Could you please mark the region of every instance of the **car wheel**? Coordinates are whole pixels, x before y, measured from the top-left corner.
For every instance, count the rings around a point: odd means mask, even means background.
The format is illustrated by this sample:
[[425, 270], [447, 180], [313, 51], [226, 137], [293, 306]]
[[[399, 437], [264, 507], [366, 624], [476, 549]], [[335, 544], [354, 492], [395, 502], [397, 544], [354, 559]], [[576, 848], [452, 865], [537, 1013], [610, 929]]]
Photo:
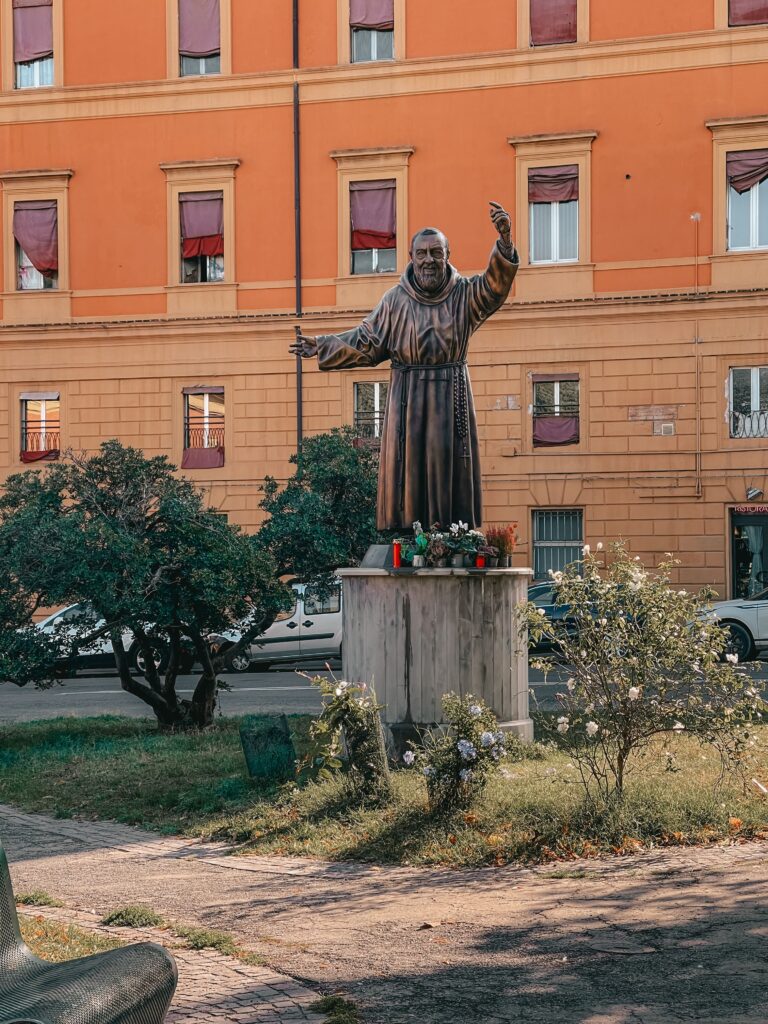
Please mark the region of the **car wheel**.
[[752, 659], [755, 649], [752, 635], [746, 627], [739, 623], [733, 622], [727, 622], [723, 624], [728, 634], [728, 639], [724, 653], [729, 653], [736, 654], [740, 662], [748, 661]]
[[[164, 673], [167, 667], [169, 659], [169, 652], [167, 647], [164, 643], [157, 641], [153, 641], [154, 659], [158, 673]], [[138, 674], [144, 676], [146, 668], [145, 660], [143, 652], [137, 643], [132, 649], [132, 655], [131, 659], [133, 667]]]
[[251, 664], [251, 658], [247, 651], [242, 650], [233, 654], [227, 651], [224, 657], [224, 665], [227, 671], [234, 673], [243, 673], [249, 671]]

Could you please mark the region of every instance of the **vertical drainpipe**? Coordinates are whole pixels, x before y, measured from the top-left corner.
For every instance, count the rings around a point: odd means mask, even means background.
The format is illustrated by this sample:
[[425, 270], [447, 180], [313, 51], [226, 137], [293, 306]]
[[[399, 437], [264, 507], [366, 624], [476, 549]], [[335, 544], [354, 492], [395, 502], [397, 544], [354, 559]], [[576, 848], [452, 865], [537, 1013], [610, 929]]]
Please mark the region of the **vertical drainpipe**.
[[[294, 74], [293, 91], [293, 133], [294, 211], [295, 259], [295, 315], [299, 322], [303, 314], [302, 289], [302, 255], [300, 157], [300, 86]], [[301, 455], [303, 440], [303, 375], [302, 356], [296, 355], [296, 406], [297, 410], [296, 437], [297, 454]], [[292, 0], [293, 15], [292, 20], [293, 68], [295, 72], [299, 67], [299, 0]], [[296, 330], [297, 336], [300, 328], [297, 324]]]

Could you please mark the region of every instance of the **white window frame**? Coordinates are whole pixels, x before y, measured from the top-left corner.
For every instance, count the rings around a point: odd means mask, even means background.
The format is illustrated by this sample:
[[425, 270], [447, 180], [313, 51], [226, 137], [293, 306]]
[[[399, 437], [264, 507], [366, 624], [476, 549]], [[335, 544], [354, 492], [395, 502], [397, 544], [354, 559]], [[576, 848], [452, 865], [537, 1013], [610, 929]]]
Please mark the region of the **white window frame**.
[[[530, 265], [535, 266], [558, 264], [579, 263], [579, 234], [580, 220], [579, 199], [566, 201], [569, 203], [576, 203], [576, 253], [575, 257], [560, 258], [560, 200], [549, 203], [539, 203], [529, 202], [529, 234], [531, 254]], [[550, 228], [551, 238], [551, 250], [554, 258], [548, 259], [536, 259], [534, 251], [534, 219], [535, 207], [545, 205], [551, 208]]]
[[[372, 248], [364, 250], [350, 250], [350, 257], [351, 261], [350, 272], [351, 276], [363, 276], [369, 273], [396, 273], [397, 263], [397, 249], [388, 249]], [[354, 266], [355, 252], [370, 252], [372, 255], [372, 267], [371, 271], [355, 271]], [[379, 270], [379, 252], [395, 252], [395, 269], [387, 268]]]
[[[55, 401], [59, 408], [58, 425], [59, 442], [55, 447], [60, 447], [61, 415], [61, 407], [60, 398], [56, 399], [21, 399], [22, 437], [22, 447], [24, 451], [33, 450], [45, 450], [47, 438], [46, 425], [48, 419], [47, 414], [48, 403]], [[30, 449], [26, 448], [26, 442], [28, 434], [28, 430], [27, 425], [28, 421], [27, 412], [28, 403], [35, 400], [40, 402], [41, 407], [40, 416], [40, 449]]]
[[[768, 366], [734, 366], [729, 368], [729, 437], [734, 438], [763, 438], [768, 437], [768, 408], [760, 409], [760, 370], [768, 372]], [[736, 412], [734, 405], [734, 384], [733, 375], [735, 370], [749, 370], [751, 374], [750, 385], [750, 415], [753, 421], [758, 418], [757, 429], [747, 432], [743, 430], [735, 432], [733, 418]], [[762, 412], [764, 419], [763, 430], [760, 429], [759, 417]]]
[[[179, 54], [179, 77], [186, 78], [191, 77], [217, 75], [221, 73], [221, 52], [198, 58], [192, 58]], [[199, 71], [184, 72], [183, 65], [185, 60], [188, 61], [193, 60], [197, 60], [199, 65]], [[217, 57], [219, 61], [219, 68], [208, 70], [206, 63], [214, 57]]]
[[[216, 446], [209, 446], [210, 432], [213, 429], [225, 428], [226, 420], [226, 416], [225, 393], [217, 392], [222, 397], [224, 408], [224, 414], [221, 418], [222, 422], [219, 425], [216, 420], [212, 426], [210, 411], [210, 393], [202, 393], [203, 401], [202, 444], [200, 448], [205, 449]], [[185, 443], [190, 439], [190, 429], [189, 400], [191, 395], [184, 395], [184, 434], [185, 448], [191, 448], [196, 447]]]
[[[16, 241], [16, 253], [17, 257], [16, 266], [17, 272], [16, 277], [17, 291], [32, 291], [53, 290], [57, 289], [58, 275], [47, 278], [35, 268], [30, 259], [19, 243]], [[24, 279], [21, 277], [24, 270]], [[23, 283], [25, 279], [27, 283]]]
[[536, 390], [539, 385], [545, 383], [554, 383], [554, 391], [553, 412], [540, 415], [561, 415], [560, 408], [560, 387], [561, 383], [573, 383], [577, 384], [578, 402], [576, 411], [567, 414], [572, 415], [579, 416], [580, 412], [580, 400], [581, 396], [580, 381], [563, 381], [558, 380], [549, 382], [541, 381], [534, 381], [534, 404], [533, 402], [534, 416], [536, 413]]
[[373, 437], [378, 440], [381, 436], [381, 428], [383, 425], [383, 415], [386, 410], [381, 398], [382, 390], [382, 385], [388, 387], [388, 382], [377, 381], [373, 382], [369, 381], [356, 381], [353, 386], [354, 396], [354, 409], [353, 413], [356, 420], [360, 411], [358, 408], [358, 388], [361, 386], [367, 386], [372, 385], [374, 390], [374, 405], [373, 409], [374, 419], [374, 424]]
[[[351, 63], [369, 63], [373, 62], [395, 60], [395, 46], [394, 29], [387, 30], [360, 28], [351, 28], [350, 51]], [[371, 57], [366, 59], [355, 59], [355, 33], [367, 32], [372, 36], [371, 43]], [[379, 36], [387, 34], [391, 37], [391, 55], [378, 57], [379, 40]]]
[[746, 193], [749, 197], [750, 207], [750, 243], [746, 246], [732, 246], [731, 241], [731, 225], [732, 221], [731, 206], [735, 190], [729, 183], [727, 186], [728, 190], [727, 239], [728, 251], [735, 252], [761, 251], [768, 250], [768, 242], [762, 245], [758, 244], [759, 232], [760, 186], [764, 182], [759, 182]]
[[[14, 76], [15, 88], [20, 90], [32, 88], [50, 87], [54, 86], [54, 55], [27, 62], [15, 62], [14, 69]], [[32, 83], [21, 84], [22, 69], [28, 68], [32, 71]]]

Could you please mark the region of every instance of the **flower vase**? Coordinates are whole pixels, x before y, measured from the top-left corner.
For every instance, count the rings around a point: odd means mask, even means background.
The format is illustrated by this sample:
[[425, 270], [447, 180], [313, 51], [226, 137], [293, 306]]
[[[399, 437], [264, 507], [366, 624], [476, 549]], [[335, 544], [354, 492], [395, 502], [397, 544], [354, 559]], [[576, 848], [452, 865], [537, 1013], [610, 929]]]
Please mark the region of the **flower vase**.
[[412, 562], [413, 569], [422, 568], [425, 566], [425, 555], [413, 555]]
[[505, 555], [501, 557], [500, 566], [504, 568], [511, 568], [511, 555]]
[[499, 558], [496, 556], [490, 556], [488, 559], [488, 568], [497, 568], [499, 564]]
[[448, 565], [448, 558], [441, 558], [436, 560], [435, 568], [446, 568]]
[[450, 563], [452, 568], [464, 568], [464, 553], [455, 553], [451, 558]]

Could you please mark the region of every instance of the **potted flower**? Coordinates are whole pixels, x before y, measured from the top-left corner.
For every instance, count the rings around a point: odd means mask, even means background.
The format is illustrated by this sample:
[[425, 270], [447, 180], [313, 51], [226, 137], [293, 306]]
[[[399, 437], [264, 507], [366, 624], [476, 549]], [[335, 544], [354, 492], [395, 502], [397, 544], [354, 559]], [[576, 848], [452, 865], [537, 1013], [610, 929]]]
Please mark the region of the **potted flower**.
[[451, 549], [448, 542], [447, 535], [436, 528], [432, 527], [429, 534], [429, 539], [426, 554], [427, 565], [439, 568], [443, 568], [447, 566], [449, 557], [451, 553]]
[[426, 564], [426, 557], [430, 539], [429, 534], [424, 531], [420, 522], [413, 522], [414, 540], [409, 546], [406, 558], [410, 557], [413, 568], [423, 568]]
[[485, 563], [488, 568], [494, 568], [498, 567], [499, 557], [498, 559], [499, 552], [497, 547], [489, 544], [485, 544], [480, 546], [477, 553], [485, 558]]
[[460, 522], [451, 524], [447, 536], [447, 542], [450, 552], [450, 565], [455, 568], [460, 568], [464, 567], [465, 561], [465, 555], [468, 550], [467, 536], [468, 530], [468, 524]]
[[486, 539], [488, 544], [498, 549], [499, 566], [507, 568], [511, 567], [511, 557], [518, 542], [517, 521], [505, 526], [490, 527], [486, 532]]

